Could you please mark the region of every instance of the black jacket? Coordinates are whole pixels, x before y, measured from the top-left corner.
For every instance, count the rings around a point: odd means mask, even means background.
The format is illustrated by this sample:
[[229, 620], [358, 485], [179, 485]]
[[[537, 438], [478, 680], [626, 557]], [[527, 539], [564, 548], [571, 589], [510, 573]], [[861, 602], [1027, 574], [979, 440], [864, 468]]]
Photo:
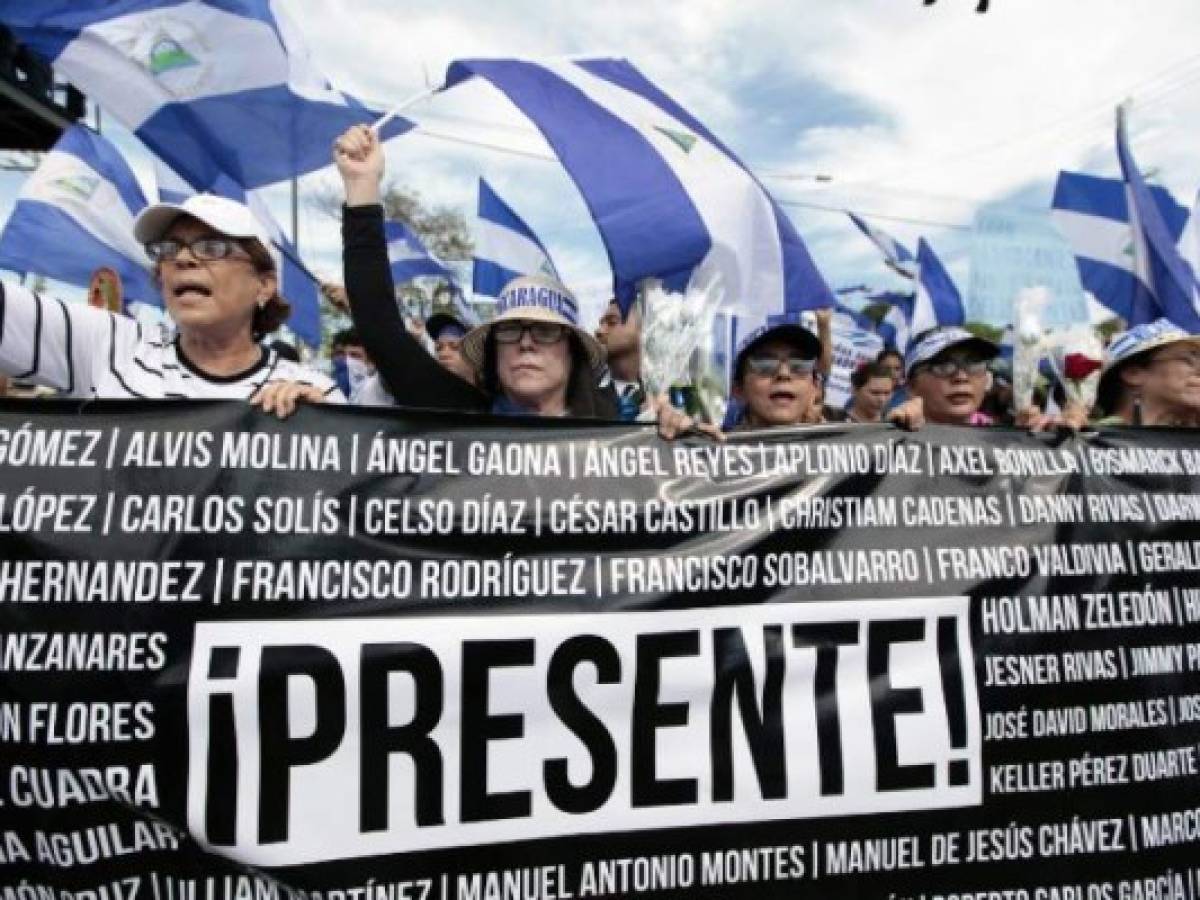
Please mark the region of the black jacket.
[[491, 410], [491, 402], [484, 393], [447, 370], [409, 334], [397, 305], [384, 234], [382, 205], [343, 207], [342, 227], [344, 278], [354, 324], [383, 381], [399, 406], [474, 412]]

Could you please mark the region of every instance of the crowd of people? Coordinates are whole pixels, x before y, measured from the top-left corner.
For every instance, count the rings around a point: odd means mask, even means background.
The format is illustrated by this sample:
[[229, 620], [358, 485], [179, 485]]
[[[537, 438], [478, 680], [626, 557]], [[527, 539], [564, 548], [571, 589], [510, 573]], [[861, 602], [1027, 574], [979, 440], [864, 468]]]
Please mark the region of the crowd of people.
[[[696, 430], [720, 439], [718, 426], [697, 421], [661, 396], [649, 396], [642, 379], [641, 318], [636, 304], [626, 313], [610, 301], [592, 332], [580, 321], [578, 300], [566, 286], [542, 275], [518, 276], [503, 289], [489, 322], [479, 322], [467, 307], [440, 310], [414, 330], [398, 308], [386, 247], [381, 192], [385, 158], [374, 131], [356, 126], [337, 139], [333, 156], [346, 191], [342, 222], [345, 284], [328, 290], [348, 306], [355, 325], [333, 336], [331, 376], [301, 362], [288, 346], [270, 337], [288, 317], [269, 238], [252, 212], [241, 203], [207, 194], [147, 207], [134, 222], [134, 238], [145, 247], [173, 327], [149, 327], [106, 309], [45, 298], [21, 286], [0, 283], [0, 396], [18, 396], [33, 384], [75, 398], [240, 399], [285, 418], [301, 403], [350, 403], [428, 408], [448, 411], [653, 421], [667, 439]], [[741, 340], [733, 360], [731, 400], [740, 414], [731, 431], [821, 424], [893, 422], [910, 429], [929, 423], [966, 426], [1013, 425], [1033, 429], [1095, 425], [1190, 426], [1200, 424], [1200, 339], [1161, 319], [1117, 334], [1105, 352], [1095, 408], [1065, 401], [1053, 415], [1036, 405], [1013, 410], [1012, 370], [996, 344], [960, 327], [940, 327], [912, 337], [904, 354], [890, 347], [852, 373], [850, 401], [842, 409], [826, 405], [824, 387], [833, 357], [828, 311], [819, 313], [815, 332], [796, 322], [763, 326]]]

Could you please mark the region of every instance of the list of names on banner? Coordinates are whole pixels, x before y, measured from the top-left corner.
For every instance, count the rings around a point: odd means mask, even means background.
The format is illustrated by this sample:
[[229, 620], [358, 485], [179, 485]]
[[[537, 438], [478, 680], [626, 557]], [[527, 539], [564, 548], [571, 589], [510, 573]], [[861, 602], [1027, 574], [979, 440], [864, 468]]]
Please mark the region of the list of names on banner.
[[1200, 900], [1200, 587], [1200, 449], [1186, 431], [1038, 437], [1006, 431], [826, 427], [664, 443], [647, 429], [579, 425], [541, 428], [493, 419], [436, 419], [309, 408], [284, 425], [238, 405], [104, 406], [79, 415], [57, 405], [6, 406], [0, 416], [0, 896], [4, 900], [220, 900], [300, 896], [323, 900], [543, 900], [613, 896], [813, 896]]

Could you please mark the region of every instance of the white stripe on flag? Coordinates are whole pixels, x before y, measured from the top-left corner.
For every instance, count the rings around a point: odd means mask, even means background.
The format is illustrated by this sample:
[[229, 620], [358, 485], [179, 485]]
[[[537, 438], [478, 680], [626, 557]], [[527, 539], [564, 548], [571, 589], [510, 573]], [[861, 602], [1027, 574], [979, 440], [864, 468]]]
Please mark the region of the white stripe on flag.
[[695, 206], [714, 244], [703, 268], [714, 268], [724, 274], [725, 306], [747, 312], [750, 316], [782, 312], [784, 299], [783, 268], [775, 214], [762, 188], [733, 160], [698, 134], [689, 153], [654, 126], [664, 127], [693, 135], [692, 129], [646, 99], [592, 75], [570, 61], [539, 63], [639, 132], [652, 145], [679, 180]]
[[1189, 222], [1193, 234], [1192, 249], [1193, 256], [1191, 260], [1194, 272], [1200, 284], [1200, 191], [1198, 191], [1196, 199]]
[[923, 281], [918, 277], [913, 313], [910, 325], [913, 336], [919, 335], [937, 326], [938, 322], [932, 299]]
[[[112, 183], [74, 154], [51, 150], [43, 159], [35, 173], [25, 184], [18, 198], [45, 203], [66, 213], [86, 231], [119, 253], [150, 268], [150, 262], [141, 246], [133, 237], [133, 219], [120, 195]], [[70, 248], [60, 248], [60, 252], [70, 252]]]
[[1161, 296], [1154, 289], [1155, 281], [1150, 258], [1146, 231], [1138, 215], [1138, 205], [1134, 196], [1133, 186], [1126, 181], [1125, 187], [1126, 197], [1129, 214], [1131, 234], [1133, 245], [1133, 264], [1132, 268], [1135, 276], [1142, 282], [1161, 305]]
[[[133, 131], [166, 104], [281, 85], [289, 77], [289, 64], [276, 33], [264, 22], [216, 9], [193, 0], [176, 6], [137, 12], [98, 22], [84, 29], [55, 60], [55, 67], [70, 73], [73, 82], [86, 88], [91, 80], [103, 83], [119, 78], [123, 88], [106, 96], [107, 109]], [[160, 60], [160, 71], [154, 75], [154, 59]], [[330, 99], [340, 103], [340, 97], [331, 92]], [[173, 58], [165, 54], [170, 48], [176, 49]]]
[[398, 239], [387, 243], [387, 252], [390, 263], [397, 263], [428, 259], [428, 255], [413, 247], [404, 239]]
[[542, 272], [547, 260], [546, 254], [537, 244], [525, 236], [486, 219], [480, 219], [477, 224], [476, 233], [476, 257], [487, 261], [521, 274], [533, 274]]
[[347, 100], [343, 94], [332, 88], [313, 62], [308, 45], [279, 0], [270, 0], [269, 8], [285, 47], [288, 70], [287, 84], [294, 93], [309, 101], [342, 104]]
[[1133, 272], [1133, 258], [1130, 252], [1132, 233], [1129, 223], [1069, 210], [1055, 209], [1052, 213], [1052, 221], [1067, 240], [1075, 256], [1090, 259]]

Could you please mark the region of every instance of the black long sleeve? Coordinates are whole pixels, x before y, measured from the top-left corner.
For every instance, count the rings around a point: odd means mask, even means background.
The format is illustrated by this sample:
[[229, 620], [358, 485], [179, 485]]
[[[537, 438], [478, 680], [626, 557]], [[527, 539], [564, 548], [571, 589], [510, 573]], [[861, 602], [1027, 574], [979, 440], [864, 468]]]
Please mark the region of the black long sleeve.
[[444, 368], [409, 334], [397, 306], [384, 237], [382, 205], [343, 207], [342, 229], [344, 278], [354, 324], [383, 381], [398, 404], [403, 406], [476, 412], [490, 410], [490, 403], [485, 394]]

